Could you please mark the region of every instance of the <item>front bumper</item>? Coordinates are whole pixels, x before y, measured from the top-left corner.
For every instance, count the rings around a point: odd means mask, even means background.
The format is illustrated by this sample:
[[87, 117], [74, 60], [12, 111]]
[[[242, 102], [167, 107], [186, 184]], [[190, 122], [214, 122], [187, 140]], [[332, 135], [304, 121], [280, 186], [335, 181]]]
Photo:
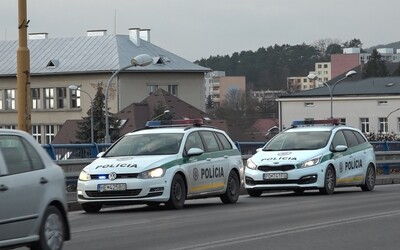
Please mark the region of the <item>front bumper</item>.
[[[119, 179], [114, 181], [102, 180], [78, 181], [77, 190], [77, 200], [80, 204], [85, 203], [99, 203], [111, 205], [114, 204], [137, 204], [151, 202], [165, 202], [169, 200], [170, 194], [170, 179], [168, 175], [161, 178], [145, 179], [139, 179], [135, 178], [129, 179]], [[112, 184], [115, 183], [126, 183], [126, 190], [120, 191], [99, 191], [97, 187], [101, 184]]]
[[[320, 188], [324, 187], [324, 180], [325, 172], [324, 168], [319, 167], [314, 167], [299, 169], [295, 169], [288, 171], [270, 171], [268, 172], [246, 168], [245, 173], [245, 189], [270, 190], [283, 190], [306, 189], [313, 189]], [[286, 173], [288, 178], [282, 179], [268, 179], [264, 178], [264, 173], [278, 173], [276, 174]]]

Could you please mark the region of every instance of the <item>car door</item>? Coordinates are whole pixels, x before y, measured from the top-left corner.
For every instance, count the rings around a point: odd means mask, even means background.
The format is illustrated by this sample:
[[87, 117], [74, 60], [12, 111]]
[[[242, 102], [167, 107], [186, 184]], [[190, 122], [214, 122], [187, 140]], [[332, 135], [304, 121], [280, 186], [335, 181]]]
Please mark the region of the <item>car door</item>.
[[344, 185], [348, 183], [351, 175], [350, 171], [347, 168], [348, 164], [351, 160], [351, 152], [348, 148], [344, 151], [335, 151], [334, 149], [338, 146], [344, 146], [348, 147], [348, 143], [347, 142], [344, 134], [342, 130], [338, 130], [335, 134], [332, 141], [331, 145], [331, 149], [333, 152], [333, 164], [335, 169], [336, 175], [336, 185]]
[[349, 145], [350, 145], [349, 149], [351, 150], [351, 157], [347, 167], [348, 170], [351, 174], [351, 184], [358, 184], [363, 183], [366, 170], [368, 166], [368, 163], [366, 159], [366, 149], [364, 145], [360, 141], [358, 137], [362, 135], [357, 136], [356, 133], [358, 132], [351, 130], [344, 130], [343, 132]]
[[[207, 154], [203, 153], [199, 155], [195, 155], [187, 157], [187, 161], [185, 164], [185, 169], [187, 173], [189, 181], [188, 182], [188, 196], [194, 196], [202, 194], [207, 193], [212, 185], [212, 179], [206, 175], [206, 170], [209, 163], [207, 159]], [[204, 145], [199, 133], [196, 131], [189, 134], [185, 143], [184, 150], [186, 155], [190, 149], [196, 148], [205, 151]]]
[[41, 182], [40, 173], [43, 169], [43, 166], [37, 165], [33, 166], [32, 163], [37, 162], [37, 158], [31, 157], [28, 153], [28, 145], [21, 137], [14, 135], [0, 135], [0, 149], [1, 153], [0, 162], [5, 167], [5, 171], [0, 175], [0, 199], [1, 203], [0, 210], [0, 240], [14, 239], [29, 236], [35, 226], [39, 217], [39, 210], [44, 192]]
[[228, 154], [223, 148], [220, 141], [217, 138], [214, 132], [210, 131], [200, 131], [200, 134], [203, 140], [205, 147], [205, 153], [207, 163], [206, 168], [201, 171], [205, 171], [205, 177], [212, 181], [212, 186], [207, 190], [211, 192], [214, 191], [219, 191], [224, 190], [226, 185], [227, 179], [229, 175], [229, 171]]

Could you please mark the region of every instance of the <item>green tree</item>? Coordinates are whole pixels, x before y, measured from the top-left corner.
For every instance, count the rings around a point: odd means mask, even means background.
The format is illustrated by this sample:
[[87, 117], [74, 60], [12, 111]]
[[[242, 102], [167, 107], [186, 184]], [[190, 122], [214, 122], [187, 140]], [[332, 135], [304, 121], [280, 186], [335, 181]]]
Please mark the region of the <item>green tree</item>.
[[209, 110], [213, 109], [214, 107], [214, 103], [212, 99], [211, 95], [209, 95], [207, 96], [206, 105], [206, 109]]
[[[105, 113], [104, 108], [105, 96], [103, 92], [103, 87], [99, 86], [96, 93], [95, 97], [93, 98], [93, 102], [91, 108], [87, 112], [88, 117], [82, 117], [83, 121], [78, 122], [78, 129], [76, 132], [76, 136], [81, 143], [89, 143], [91, 140], [91, 110], [93, 107], [93, 118], [94, 142], [99, 143], [104, 142], [105, 136]], [[113, 114], [109, 112], [109, 121], [110, 135], [111, 141], [117, 140], [120, 136], [119, 132], [120, 132], [121, 121]]]
[[376, 48], [372, 52], [370, 59], [367, 64], [363, 71], [363, 78], [376, 77], [384, 77], [388, 76], [388, 71], [385, 63], [382, 59], [380, 54], [378, 52]]
[[152, 119], [161, 120], [171, 120], [173, 119], [173, 115], [172, 112], [165, 112], [167, 109], [168, 111], [167, 107], [160, 103], [158, 105], [154, 107], [153, 111], [153, 115]]
[[398, 67], [396, 69], [392, 74], [394, 76], [400, 76], [400, 63], [398, 63]]

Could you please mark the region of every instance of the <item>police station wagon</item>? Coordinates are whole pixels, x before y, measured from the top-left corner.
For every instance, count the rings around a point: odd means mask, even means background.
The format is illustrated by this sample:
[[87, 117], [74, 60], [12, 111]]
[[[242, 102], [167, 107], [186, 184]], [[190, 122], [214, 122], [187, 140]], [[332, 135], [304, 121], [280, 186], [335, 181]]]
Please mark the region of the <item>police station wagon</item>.
[[374, 189], [376, 177], [376, 165], [373, 147], [359, 130], [351, 127], [339, 125], [337, 120], [333, 119], [328, 121], [320, 120], [302, 122], [298, 121], [294, 122], [290, 128], [280, 133], [270, 140], [267, 144], [248, 160], [245, 172], [245, 187], [249, 195], [253, 197], [259, 196], [266, 190], [292, 190], [297, 193], [301, 193], [309, 189], [317, 189], [324, 194], [333, 194], [335, 187], [346, 186], [359, 186], [364, 191], [370, 191]]
[[212, 127], [204, 126], [201, 119], [193, 120], [171, 121], [150, 121], [145, 128], [134, 131], [123, 136], [116, 142], [101, 156], [83, 169], [79, 176], [77, 191], [77, 200], [85, 211], [91, 213], [97, 212], [105, 205], [136, 204], [146, 204], [152, 206], [163, 203], [170, 208], [182, 208], [186, 199], [213, 197], [220, 197], [223, 203], [236, 203], [239, 196], [240, 187], [243, 183], [244, 168], [240, 152], [233, 142], [224, 131]]

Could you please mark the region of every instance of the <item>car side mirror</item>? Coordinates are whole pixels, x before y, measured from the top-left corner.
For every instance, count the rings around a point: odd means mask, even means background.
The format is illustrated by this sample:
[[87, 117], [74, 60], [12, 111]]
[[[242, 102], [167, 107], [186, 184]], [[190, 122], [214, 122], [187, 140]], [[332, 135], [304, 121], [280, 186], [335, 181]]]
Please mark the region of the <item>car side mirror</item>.
[[202, 154], [205, 152], [202, 149], [198, 148], [190, 148], [187, 153], [187, 156], [191, 157], [192, 156], [197, 156]]
[[335, 152], [343, 152], [347, 150], [347, 146], [345, 145], [337, 145], [334, 149]]

